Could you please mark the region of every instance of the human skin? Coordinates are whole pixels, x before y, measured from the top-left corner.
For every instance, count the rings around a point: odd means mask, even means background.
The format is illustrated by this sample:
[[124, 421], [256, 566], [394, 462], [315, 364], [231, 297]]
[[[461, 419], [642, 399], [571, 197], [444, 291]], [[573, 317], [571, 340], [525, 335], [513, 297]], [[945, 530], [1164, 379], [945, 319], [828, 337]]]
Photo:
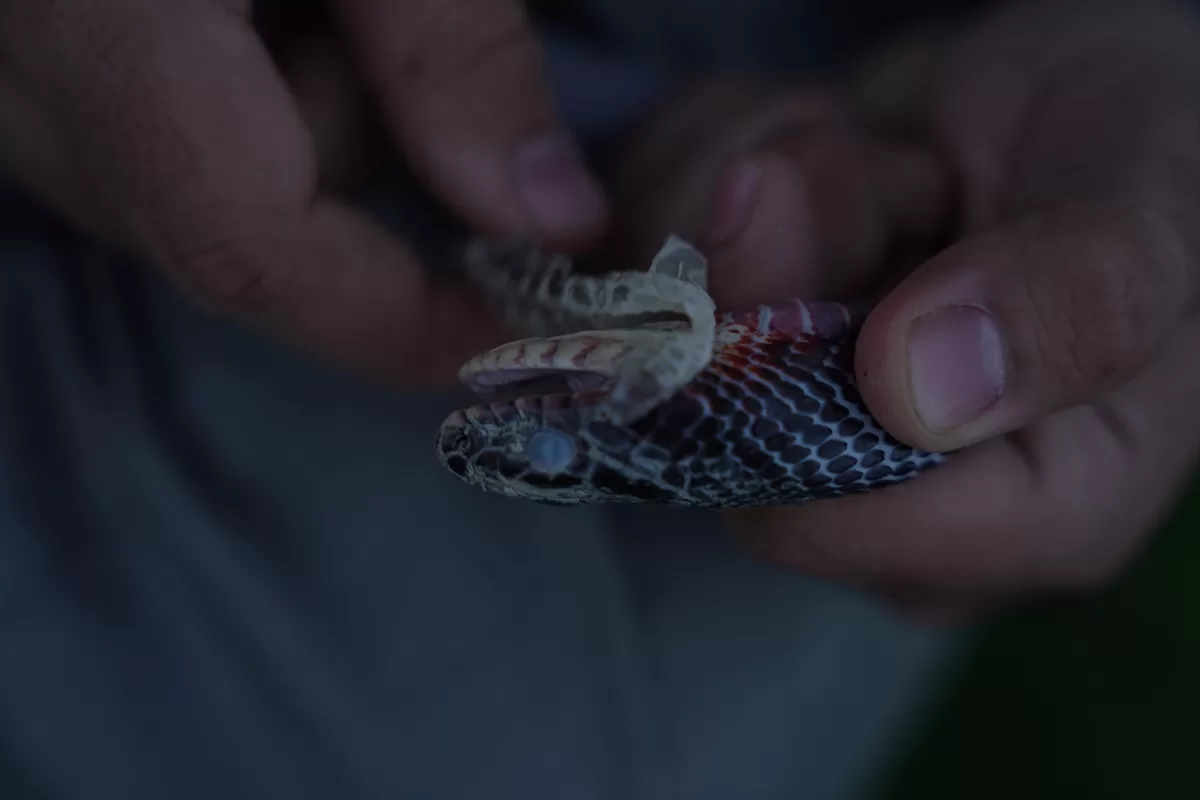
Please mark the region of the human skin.
[[[340, 199], [339, 189], [370, 168], [369, 129], [379, 122], [383, 149], [400, 153], [437, 196], [478, 232], [524, 234], [573, 251], [599, 242], [611, 213], [615, 242], [658, 242], [669, 230], [690, 237], [712, 254], [714, 291], [724, 305], [777, 300], [780, 296], [840, 297], [887, 286], [857, 341], [857, 371], [865, 401], [887, 429], [915, 446], [957, 451], [951, 462], [909, 483], [864, 496], [728, 515], [731, 526], [758, 554], [791, 567], [928, 608], [971, 611], [1037, 593], [1092, 589], [1115, 576], [1146, 540], [1195, 463], [1200, 435], [1195, 299], [1200, 211], [1200, 47], [1195, 21], [1174, 3], [1103, 0], [1016, 2], [945, 41], [913, 102], [888, 109], [888, 124], [903, 122], [904, 137], [865, 124], [842, 87], [768, 87], [733, 79], [706, 83], [654, 117], [629, 143], [608, 204], [564, 133], [543, 81], [538, 50], [520, 3], [497, 0], [337, 0], [328, 4], [340, 36], [320, 35], [279, 62], [250, 22], [247, 0], [115, 0], [102, 5], [0, 0], [0, 168], [80, 224], [144, 256], [200, 302], [349, 367], [401, 386], [447, 385], [463, 359], [503, 337], [464, 288], [433, 283], [409, 249]], [[899, 283], [886, 269], [897, 246], [925, 255]]]
[[482, 232], [525, 235], [570, 249], [584, 246], [604, 230], [605, 201], [552, 106], [537, 42], [519, 0], [333, 0], [319, 26], [292, 25], [288, 10], [314, 3], [274, 3], [276, 22], [291, 29], [278, 64], [250, 14], [250, 0], [113, 0], [103, 3], [57, 3], [40, 0], [0, 0], [0, 170], [85, 227], [151, 262], [204, 306], [314, 350], [330, 361], [399, 386], [449, 385], [460, 362], [502, 336], [466, 288], [433, 283], [410, 249], [344, 201], [337, 190], [370, 165], [364, 144], [377, 121], [385, 148], [402, 156], [427, 187], [468, 225]]
[[[613, 206], [633, 218], [622, 235], [636, 250], [669, 229], [695, 236], [713, 257], [714, 290], [723, 304], [766, 302], [783, 296], [848, 297], [882, 284], [886, 289], [857, 338], [856, 370], [864, 401], [887, 429], [914, 446], [956, 453], [946, 464], [908, 483], [863, 496], [727, 514], [730, 525], [757, 554], [808, 574], [861, 587], [934, 620], [956, 621], [1031, 597], [1086, 592], [1111, 582], [1145, 543], [1194, 469], [1200, 447], [1197, 276], [1200, 263], [1200, 46], [1196, 18], [1175, 3], [1068, 1], [1012, 4], [941, 41], [906, 101], [884, 109], [854, 107], [855, 93], [835, 88], [765, 88], [723, 80], [692, 88], [631, 142]], [[921, 254], [901, 280], [886, 271], [897, 251]]]

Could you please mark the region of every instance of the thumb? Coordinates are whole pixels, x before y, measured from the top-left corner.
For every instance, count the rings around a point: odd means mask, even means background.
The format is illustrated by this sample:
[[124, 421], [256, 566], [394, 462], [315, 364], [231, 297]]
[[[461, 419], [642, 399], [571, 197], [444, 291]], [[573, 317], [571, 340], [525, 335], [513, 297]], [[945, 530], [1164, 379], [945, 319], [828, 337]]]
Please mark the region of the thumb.
[[1185, 249], [1163, 219], [1144, 212], [1089, 204], [1041, 212], [969, 237], [927, 262], [876, 307], [865, 322], [858, 341], [856, 367], [863, 398], [886, 429], [913, 446], [942, 451], [960, 448], [1022, 427], [1051, 412], [1095, 400], [1138, 374], [1190, 306], [1195, 282]]

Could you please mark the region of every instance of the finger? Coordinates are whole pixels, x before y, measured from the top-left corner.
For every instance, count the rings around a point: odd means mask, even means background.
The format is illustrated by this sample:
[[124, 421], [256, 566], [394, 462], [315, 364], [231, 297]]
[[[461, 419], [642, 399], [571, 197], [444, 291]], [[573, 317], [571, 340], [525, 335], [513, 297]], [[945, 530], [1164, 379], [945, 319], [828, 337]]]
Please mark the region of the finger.
[[387, 125], [416, 170], [444, 200], [473, 225], [487, 231], [534, 236], [566, 247], [589, 242], [602, 232], [606, 213], [603, 197], [555, 111], [543, 73], [540, 49], [521, 3], [516, 0], [400, 0], [339, 0], [337, 7], [352, 40], [360, 45], [364, 74], [374, 89]]
[[[645, 260], [670, 232], [695, 240], [711, 259], [713, 293], [722, 306], [743, 306], [795, 297], [845, 298], [861, 292], [876, 275], [890, 250], [902, 245], [916, 246], [933, 239], [946, 223], [950, 183], [944, 167], [929, 152], [907, 144], [877, 140], [849, 125], [807, 93], [745, 90], [741, 95], [718, 90], [663, 112], [665, 122], [634, 145], [619, 169], [615, 195], [620, 213], [615, 223], [631, 259]], [[671, 130], [680, 118], [687, 120], [695, 138], [689, 139]]]
[[922, 266], [874, 309], [861, 330], [855, 362], [860, 386], [868, 406], [891, 433], [914, 446], [938, 450], [955, 449], [1020, 428], [1046, 414], [1099, 398], [1140, 372], [1192, 303], [1195, 289], [1194, 269], [1187, 249], [1162, 217], [1130, 208], [1092, 203], [1063, 206], [1029, 216], [959, 242]]
[[[954, 449], [1018, 428], [1045, 413], [1100, 396], [1138, 372], [1195, 297], [1196, 211], [1200, 202], [1192, 177], [1198, 168], [1195, 28], [1162, 3], [1149, 10], [1120, 2], [1096, 18], [1082, 16], [1069, 3], [1014, 9], [979, 31], [948, 66], [932, 121], [963, 182], [960, 218], [967, 232], [982, 231], [921, 268], [871, 316], [859, 341], [858, 368], [865, 400], [887, 428], [910, 444], [933, 449]], [[1030, 47], [1029, 33], [1053, 30], [1056, 47]], [[1031, 59], [996, 59], [1000, 50], [1019, 57], [1022, 46]]]
[[859, 297], [872, 286], [899, 247], [920, 247], [941, 230], [948, 207], [949, 180], [942, 166], [926, 151], [898, 144], [878, 142], [842, 127], [832, 127], [773, 138], [748, 156], [735, 158], [717, 181], [711, 195], [708, 221], [702, 239], [714, 264], [713, 293], [722, 304], [736, 306], [770, 303], [793, 297], [845, 300]]
[[623, 143], [614, 162], [611, 191], [615, 211], [612, 235], [620, 258], [641, 261], [655, 253], [668, 233], [675, 233], [698, 242], [705, 236], [714, 187], [733, 158], [747, 155], [770, 138], [790, 132], [806, 130], [841, 119], [842, 111], [826, 93], [814, 90], [781, 89], [758, 82], [728, 78], [692, 83], [661, 106], [642, 127], [634, 131]]
[[1200, 397], [1200, 374], [1192, 357], [1200, 343], [1200, 321], [1192, 319], [1149, 370], [1097, 406], [1060, 412], [1026, 430], [955, 453], [946, 463], [906, 483], [875, 492], [792, 508], [783, 507], [731, 514], [730, 521], [754, 551], [804, 572], [871, 588], [904, 587], [953, 596], [1011, 597], [1042, 592], [1070, 592], [1092, 589], [1110, 580], [1138, 551], [1147, 534], [1157, 526], [1200, 458], [1200, 421], [1193, 412]]
[[315, 149], [286, 87], [242, 14], [211, 3], [184, 2], [165, 5], [127, 0], [92, 7], [23, 2], [0, 6], [0, 40], [23, 85], [39, 87], [35, 102], [62, 137], [87, 198], [106, 210], [125, 239], [209, 306], [286, 335], [344, 363], [399, 382], [452, 381], [458, 362], [495, 340], [497, 332], [482, 322], [469, 326], [463, 320], [487, 320], [470, 295], [431, 284], [411, 254], [382, 229], [347, 207], [317, 195]]
[[[344, 55], [330, 37], [293, 30], [293, 38], [275, 54], [302, 115], [316, 143], [321, 189], [347, 193], [355, 189], [385, 156], [384, 143], [365, 98]], [[8, 73], [0, 72], [0, 169], [50, 205], [68, 214], [76, 225], [83, 225], [96, 233], [96, 210], [85, 206], [76, 186], [78, 179], [70, 167], [63, 143], [44, 113], [29, 102]]]

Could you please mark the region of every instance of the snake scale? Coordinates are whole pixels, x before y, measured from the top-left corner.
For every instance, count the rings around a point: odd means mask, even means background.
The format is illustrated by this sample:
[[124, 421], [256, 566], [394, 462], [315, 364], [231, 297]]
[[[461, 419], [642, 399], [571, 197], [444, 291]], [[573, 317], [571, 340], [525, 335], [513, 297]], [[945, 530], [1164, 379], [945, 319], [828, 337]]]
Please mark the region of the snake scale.
[[870, 416], [855, 386], [852, 349], [860, 318], [842, 303], [792, 301], [749, 309], [718, 310], [708, 292], [708, 263], [698, 249], [671, 235], [647, 270], [587, 274], [574, 271], [570, 257], [521, 242], [471, 241], [463, 257], [468, 274], [510, 326], [528, 336], [474, 357], [459, 372], [464, 383], [480, 395], [479, 404], [452, 412], [440, 426], [436, 443], [444, 466], [473, 487], [548, 504], [653, 503], [714, 509], [793, 504], [869, 490], [907, 480], [942, 461], [942, 455], [913, 449], [893, 438]]

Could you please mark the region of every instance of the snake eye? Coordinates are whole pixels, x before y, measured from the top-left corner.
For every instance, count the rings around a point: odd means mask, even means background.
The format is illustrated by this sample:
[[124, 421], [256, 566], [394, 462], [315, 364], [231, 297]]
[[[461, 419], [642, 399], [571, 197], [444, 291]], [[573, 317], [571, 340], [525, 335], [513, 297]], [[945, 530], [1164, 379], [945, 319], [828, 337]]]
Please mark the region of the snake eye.
[[572, 437], [556, 429], [547, 428], [536, 431], [527, 441], [525, 447], [525, 457], [531, 468], [543, 474], [554, 475], [565, 471], [575, 457], [575, 443]]

